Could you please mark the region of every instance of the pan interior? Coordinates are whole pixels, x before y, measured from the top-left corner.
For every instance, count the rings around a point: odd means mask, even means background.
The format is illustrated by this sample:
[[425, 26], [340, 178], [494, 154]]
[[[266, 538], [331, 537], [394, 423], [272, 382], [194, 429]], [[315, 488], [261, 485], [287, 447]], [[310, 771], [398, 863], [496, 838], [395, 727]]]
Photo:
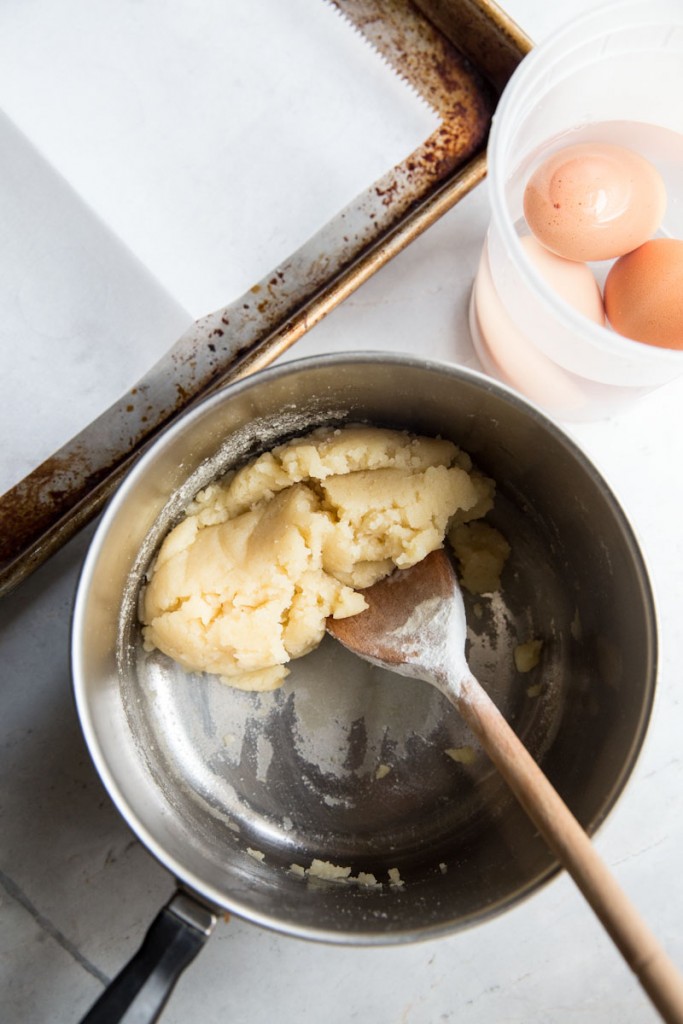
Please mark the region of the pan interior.
[[[513, 548], [497, 594], [466, 595], [469, 664], [582, 823], [591, 830], [604, 816], [623, 786], [643, 737], [654, 685], [654, 640], [649, 594], [633, 539], [600, 480], [552, 428], [475, 375], [417, 364], [344, 360], [321, 366], [285, 369], [222, 400], [172, 435], [164, 450], [142, 467], [114, 508], [91, 557], [89, 588], [76, 622], [83, 650], [77, 659], [88, 737], [113, 796], [135, 830], [180, 880], [220, 906], [281, 930], [340, 941], [398, 941], [453, 930], [509, 906], [556, 870], [556, 862], [443, 695], [425, 683], [409, 680], [365, 664], [327, 637], [317, 651], [291, 664], [291, 674], [279, 691], [247, 694], [206, 676], [188, 675], [161, 653], [142, 650], [136, 603], [156, 545], [195, 491], [233, 463], [315, 424], [346, 418], [452, 437], [498, 482], [496, 508], [489, 517]], [[513, 648], [531, 638], [543, 640], [540, 665], [527, 674], [517, 671]], [[293, 402], [297, 421], [283, 429], [283, 395], [324, 397]], [[120, 593], [112, 594], [112, 579], [122, 571], [122, 537], [133, 553]], [[115, 664], [110, 664], [108, 636], [113, 615], [118, 620]], [[205, 456], [228, 431], [232, 442], [218, 460]], [[415, 406], [398, 423], [387, 410], [401, 404]], [[193, 449], [193, 465], [179, 467], [178, 453]], [[228, 408], [236, 421], [229, 432], [219, 414]], [[173, 495], [159, 513], [162, 494]]]

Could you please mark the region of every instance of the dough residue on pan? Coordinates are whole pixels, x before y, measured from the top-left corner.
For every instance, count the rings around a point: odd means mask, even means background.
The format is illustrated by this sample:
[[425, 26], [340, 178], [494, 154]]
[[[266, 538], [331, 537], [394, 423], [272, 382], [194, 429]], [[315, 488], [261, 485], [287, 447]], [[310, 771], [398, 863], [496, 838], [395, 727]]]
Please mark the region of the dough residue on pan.
[[162, 650], [188, 670], [212, 673], [231, 685], [250, 690], [270, 690], [280, 686], [288, 672], [286, 663], [309, 652], [323, 640], [326, 618], [353, 616], [367, 607], [361, 591], [397, 568], [407, 568], [443, 545], [445, 534], [455, 526], [483, 516], [493, 505], [494, 483], [473, 468], [470, 458], [449, 440], [416, 436], [403, 432], [356, 425], [337, 429], [322, 428], [272, 449], [198, 494], [184, 518], [164, 540], [150, 574], [140, 607], [145, 648]]
[[539, 663], [543, 646], [543, 640], [533, 638], [523, 643], [517, 644], [513, 650], [513, 654], [515, 666], [518, 672], [523, 673], [527, 673], [536, 667]]
[[303, 878], [314, 879], [339, 883], [352, 883], [364, 888], [381, 888], [381, 884], [373, 873], [360, 871], [354, 877], [351, 866], [342, 866], [316, 858], [312, 862], [309, 869], [295, 863], [291, 864], [289, 869], [291, 873]]
[[510, 545], [500, 532], [489, 523], [478, 521], [474, 522], [456, 522], [449, 531], [448, 538], [456, 555], [458, 560], [462, 585], [473, 595], [482, 595], [497, 591], [500, 587], [500, 575], [510, 554]]
[[476, 752], [472, 746], [468, 745], [452, 748], [447, 748], [445, 752], [452, 760], [462, 764], [468, 765], [473, 763], [476, 759]]

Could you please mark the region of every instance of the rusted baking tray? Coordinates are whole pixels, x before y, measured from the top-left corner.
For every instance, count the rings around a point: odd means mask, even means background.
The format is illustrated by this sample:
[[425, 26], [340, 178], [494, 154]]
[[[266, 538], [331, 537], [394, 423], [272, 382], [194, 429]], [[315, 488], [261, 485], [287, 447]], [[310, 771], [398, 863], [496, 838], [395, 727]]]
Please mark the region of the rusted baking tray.
[[388, 171], [290, 257], [235, 302], [197, 321], [134, 387], [76, 437], [0, 498], [0, 593], [7, 592], [94, 517], [136, 457], [159, 432], [189, 406], [219, 386], [238, 379], [268, 365], [484, 178], [486, 138], [497, 99], [517, 64], [532, 46], [528, 38], [494, 2], [479, 0], [331, 0], [385, 58], [439, 114], [440, 126], [405, 160]]

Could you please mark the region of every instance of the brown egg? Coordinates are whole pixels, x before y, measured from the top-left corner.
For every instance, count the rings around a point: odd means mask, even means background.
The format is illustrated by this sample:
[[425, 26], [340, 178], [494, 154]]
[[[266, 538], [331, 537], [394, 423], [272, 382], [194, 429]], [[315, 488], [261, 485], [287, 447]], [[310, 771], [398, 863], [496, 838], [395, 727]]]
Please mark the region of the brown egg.
[[551, 288], [555, 292], [566, 302], [589, 319], [604, 327], [605, 315], [602, 295], [598, 284], [591, 270], [585, 263], [565, 259], [553, 253], [539, 243], [532, 235], [520, 237], [521, 244], [528, 257]]
[[648, 241], [635, 250], [617, 260], [607, 276], [604, 292], [605, 308], [610, 325], [619, 333], [635, 340], [658, 347], [683, 349], [683, 240], [661, 238]]
[[619, 257], [639, 246], [656, 232], [662, 220], [666, 204], [665, 186], [657, 169], [642, 156], [624, 147], [597, 143], [581, 143], [566, 147], [552, 154], [531, 175], [524, 193], [524, 213], [530, 229], [539, 241], [558, 256], [578, 261], [597, 261]]

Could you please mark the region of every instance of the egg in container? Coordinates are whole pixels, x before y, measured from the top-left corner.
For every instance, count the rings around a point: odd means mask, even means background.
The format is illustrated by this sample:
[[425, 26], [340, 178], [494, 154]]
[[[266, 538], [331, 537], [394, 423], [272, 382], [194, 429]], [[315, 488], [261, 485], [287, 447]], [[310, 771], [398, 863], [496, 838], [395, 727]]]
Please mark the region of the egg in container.
[[[680, 264], [678, 247], [664, 276], [661, 268], [673, 256], [659, 244], [662, 239], [683, 239], [683, 211], [680, 194], [683, 177], [683, 142], [677, 103], [683, 89], [683, 6], [671, 0], [630, 0], [594, 10], [544, 42], [526, 57], [506, 87], [494, 120], [488, 151], [491, 222], [472, 293], [470, 320], [474, 343], [484, 367], [562, 419], [595, 419], [619, 410], [641, 395], [683, 374], [683, 350], [669, 340], [678, 336], [683, 312], [681, 302], [674, 286]], [[648, 335], [634, 341], [632, 324], [655, 323], [655, 342]], [[605, 280], [623, 256], [625, 262], [606, 288]], [[639, 261], [624, 255], [645, 246]], [[627, 314], [620, 312], [619, 293], [627, 298]], [[663, 318], [674, 327], [659, 328]]]
[[666, 206], [666, 191], [663, 180], [654, 165], [633, 150], [625, 146], [585, 142], [562, 147], [542, 161], [527, 181], [523, 199], [524, 214], [534, 236], [550, 251], [572, 261], [599, 261], [619, 258], [647, 242], [660, 228]]

